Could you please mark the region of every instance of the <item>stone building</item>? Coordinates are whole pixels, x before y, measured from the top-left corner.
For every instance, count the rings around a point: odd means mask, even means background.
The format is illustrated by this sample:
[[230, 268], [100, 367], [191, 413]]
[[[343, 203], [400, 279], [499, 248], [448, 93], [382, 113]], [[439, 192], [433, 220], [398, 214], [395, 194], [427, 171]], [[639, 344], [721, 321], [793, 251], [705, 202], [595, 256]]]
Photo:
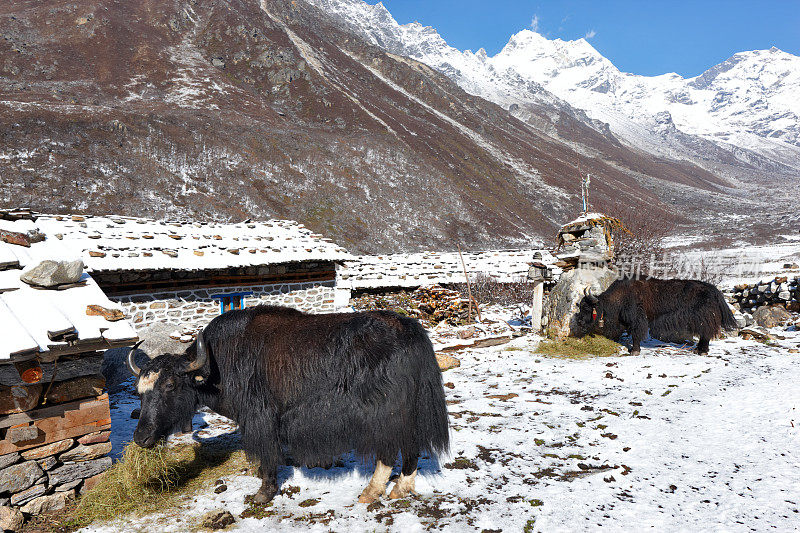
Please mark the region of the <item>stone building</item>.
[[80, 257], [56, 239], [46, 237], [29, 211], [0, 211], [0, 390], [0, 510], [5, 521], [3, 527], [20, 522], [24, 516], [62, 508], [68, 500], [94, 483], [98, 475], [110, 466], [110, 410], [101, 369], [104, 351], [110, 348], [128, 346], [138, 340], [134, 330], [125, 319], [121, 307], [109, 300], [94, 280], [84, 272]]
[[138, 331], [157, 322], [186, 326], [203, 326], [223, 311], [262, 304], [284, 305], [310, 312], [329, 312], [348, 304], [350, 291], [337, 285], [337, 271], [343, 261], [351, 257], [344, 249], [293, 221], [277, 220], [231, 224], [184, 222], [166, 222], [126, 217], [42, 216], [38, 222], [43, 232], [79, 253], [92, 276], [110, 299], [120, 304]]

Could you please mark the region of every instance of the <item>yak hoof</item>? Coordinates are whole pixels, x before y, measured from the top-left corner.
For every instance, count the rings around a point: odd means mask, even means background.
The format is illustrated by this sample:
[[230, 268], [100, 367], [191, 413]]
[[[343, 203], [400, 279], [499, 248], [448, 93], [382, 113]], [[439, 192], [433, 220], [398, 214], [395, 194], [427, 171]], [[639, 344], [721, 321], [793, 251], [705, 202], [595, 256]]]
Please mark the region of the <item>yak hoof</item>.
[[277, 489], [267, 490], [268, 491], [259, 490], [253, 497], [253, 502], [260, 505], [264, 505], [268, 503], [273, 499], [277, 492]]
[[639, 356], [640, 354], [640, 350], [633, 350], [635, 351], [630, 351], [629, 354], [631, 356]]
[[375, 487], [368, 485], [361, 494], [358, 499], [358, 503], [367, 503], [367, 504], [375, 502], [379, 498], [384, 495], [385, 491]]
[[389, 495], [389, 499], [398, 499], [403, 498], [411, 494], [416, 494], [416, 491], [413, 489], [404, 489], [398, 486], [398, 483], [395, 484], [391, 491]]

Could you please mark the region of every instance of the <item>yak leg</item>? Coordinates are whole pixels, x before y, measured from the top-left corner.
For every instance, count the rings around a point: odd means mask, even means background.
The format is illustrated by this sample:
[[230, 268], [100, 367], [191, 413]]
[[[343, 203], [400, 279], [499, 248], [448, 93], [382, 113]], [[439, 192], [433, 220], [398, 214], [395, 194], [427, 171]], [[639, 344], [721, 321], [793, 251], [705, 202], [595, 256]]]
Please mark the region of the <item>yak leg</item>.
[[393, 467], [386, 465], [379, 460], [377, 460], [375, 469], [372, 477], [368, 485], [362, 492], [358, 500], [361, 503], [371, 503], [380, 497], [384, 495], [388, 481]]
[[640, 306], [636, 306], [628, 315], [622, 317], [632, 338], [632, 346], [630, 350], [630, 355], [636, 356], [640, 354], [640, 342], [646, 338], [648, 330], [648, 323], [646, 315], [644, 311]]
[[410, 494], [415, 493], [415, 480], [417, 473], [418, 453], [411, 456], [403, 455], [403, 462], [401, 474], [390, 493], [389, 498], [394, 499], [402, 498]]
[[274, 466], [265, 468], [264, 464], [262, 463], [258, 470], [258, 475], [262, 480], [262, 484], [260, 488], [253, 498], [254, 503], [265, 504], [271, 501], [274, 497], [278, 490], [277, 477], [277, 467]]
[[701, 335], [696, 348], [696, 352], [700, 355], [708, 355], [710, 339]]

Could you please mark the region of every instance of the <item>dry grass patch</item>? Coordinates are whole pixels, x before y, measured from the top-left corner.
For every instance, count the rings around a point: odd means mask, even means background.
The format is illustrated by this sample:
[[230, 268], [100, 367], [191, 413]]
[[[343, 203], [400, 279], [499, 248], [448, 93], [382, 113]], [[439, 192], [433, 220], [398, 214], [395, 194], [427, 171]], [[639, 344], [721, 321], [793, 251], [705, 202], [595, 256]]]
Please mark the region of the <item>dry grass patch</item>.
[[580, 338], [568, 337], [563, 339], [545, 340], [540, 343], [537, 347], [535, 353], [551, 357], [571, 359], [587, 359], [595, 357], [607, 357], [620, 355], [623, 347], [616, 342], [599, 335], [590, 335]]
[[140, 516], [170, 508], [178, 504], [180, 499], [204, 490], [211, 490], [215, 481], [226, 476], [238, 475], [246, 472], [251, 468], [243, 452], [223, 442], [218, 444], [188, 445], [169, 447], [161, 445], [150, 449], [144, 449], [132, 443], [126, 446], [122, 460], [113, 465], [94, 488], [81, 497], [70, 519], [73, 525], [87, 525], [97, 520], [106, 520], [132, 514]]

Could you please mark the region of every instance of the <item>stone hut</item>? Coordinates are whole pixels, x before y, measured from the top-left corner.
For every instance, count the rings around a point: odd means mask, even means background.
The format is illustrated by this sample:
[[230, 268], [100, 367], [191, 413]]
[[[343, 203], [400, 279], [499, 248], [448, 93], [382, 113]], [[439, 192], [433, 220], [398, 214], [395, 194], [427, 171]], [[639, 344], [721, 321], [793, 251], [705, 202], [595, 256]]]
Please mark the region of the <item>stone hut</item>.
[[121, 307], [108, 299], [92, 277], [85, 273], [80, 257], [56, 239], [47, 237], [29, 211], [0, 211], [0, 390], [0, 510], [4, 527], [19, 525], [25, 516], [62, 508], [69, 499], [92, 485], [100, 474], [111, 465], [110, 420], [109, 402], [101, 369], [104, 351], [110, 348], [128, 346], [138, 340], [135, 331], [125, 318]]
[[42, 231], [77, 252], [87, 266], [88, 271], [111, 300], [120, 305], [138, 331], [158, 322], [198, 329], [224, 311], [263, 304], [285, 305], [310, 312], [330, 312], [347, 305], [351, 291], [338, 285], [337, 275], [341, 263], [351, 257], [344, 249], [293, 221], [277, 220], [231, 224], [163, 221], [118, 216], [100, 217], [75, 215], [71, 216], [43, 216], [38, 219]]

